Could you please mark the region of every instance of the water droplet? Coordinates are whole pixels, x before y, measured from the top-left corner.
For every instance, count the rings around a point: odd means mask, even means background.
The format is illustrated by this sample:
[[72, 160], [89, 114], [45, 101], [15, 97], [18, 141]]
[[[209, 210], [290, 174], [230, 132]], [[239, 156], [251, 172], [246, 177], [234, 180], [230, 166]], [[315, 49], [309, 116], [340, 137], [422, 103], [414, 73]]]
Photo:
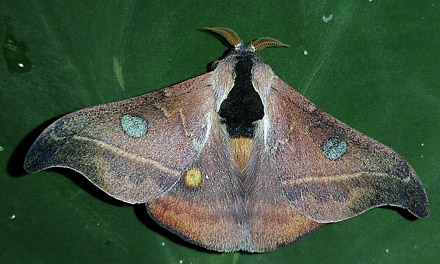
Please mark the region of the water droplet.
[[29, 49], [25, 42], [17, 40], [13, 33], [13, 29], [11, 24], [9, 22], [9, 18], [5, 18], [4, 21], [6, 25], [5, 36], [4, 41], [2, 47], [3, 51], [3, 55], [7, 63], [8, 70], [12, 73], [21, 73], [30, 72], [32, 68], [32, 64], [26, 54], [29, 50]]

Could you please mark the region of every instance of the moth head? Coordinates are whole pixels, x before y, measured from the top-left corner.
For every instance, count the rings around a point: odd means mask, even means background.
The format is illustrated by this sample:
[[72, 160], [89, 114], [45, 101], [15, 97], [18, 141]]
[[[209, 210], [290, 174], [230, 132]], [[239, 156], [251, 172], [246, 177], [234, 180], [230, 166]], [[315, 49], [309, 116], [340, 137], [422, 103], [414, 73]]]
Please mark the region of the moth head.
[[262, 49], [268, 47], [290, 47], [290, 45], [285, 44], [273, 38], [267, 37], [263, 37], [256, 40], [248, 44], [244, 44], [244, 43], [240, 38], [236, 32], [231, 29], [222, 27], [204, 27], [204, 29], [214, 32], [224, 37], [230, 45], [234, 46], [235, 50], [248, 51], [254, 52]]

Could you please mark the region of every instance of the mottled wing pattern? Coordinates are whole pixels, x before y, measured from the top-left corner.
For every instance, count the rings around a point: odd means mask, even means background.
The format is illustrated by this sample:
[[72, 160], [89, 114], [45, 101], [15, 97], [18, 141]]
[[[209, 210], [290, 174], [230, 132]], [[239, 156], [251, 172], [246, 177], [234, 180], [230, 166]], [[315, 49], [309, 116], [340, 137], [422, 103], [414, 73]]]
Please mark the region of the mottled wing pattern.
[[[249, 161], [247, 169], [249, 175], [244, 182], [249, 222], [250, 236], [250, 246], [245, 250], [253, 252], [261, 252], [270, 251], [285, 246], [298, 240], [323, 226], [322, 225], [306, 217], [299, 212], [289, 200], [284, 193], [281, 183], [274, 173], [280, 168], [270, 166], [270, 156], [265, 154], [264, 142], [263, 140], [262, 129], [256, 133], [259, 135], [254, 139], [253, 152]], [[260, 124], [259, 128], [263, 128]]]
[[121, 101], [84, 109], [67, 115], [56, 121], [43, 132], [32, 146], [26, 157], [25, 168], [28, 172], [35, 172], [51, 167], [65, 167], [73, 169], [84, 175], [97, 186], [115, 198], [131, 203], [148, 202], [162, 194], [177, 182], [184, 172], [196, 161], [208, 138], [209, 128], [207, 113], [213, 108], [214, 101], [211, 87], [212, 79], [211, 72], [178, 84], [147, 94]]
[[237, 169], [232, 161], [231, 153], [229, 148], [227, 132], [221, 126], [218, 115], [212, 111], [213, 120], [209, 138], [198, 159], [192, 166], [192, 170], [196, 170], [200, 180], [197, 185], [189, 185], [184, 175], [170, 191], [147, 205], [150, 215], [163, 226], [185, 239], [210, 249], [226, 252], [243, 249], [248, 243], [248, 230], [247, 217], [242, 186], [237, 174]]
[[429, 208], [426, 194], [418, 177], [415, 172], [405, 160], [390, 148], [370, 138], [351, 128], [328, 114], [316, 106], [281, 80], [276, 75], [271, 85], [270, 103], [278, 107], [267, 106], [268, 121], [270, 120], [266, 143], [270, 153], [269, 161], [283, 188], [285, 195], [300, 212], [309, 218], [320, 223], [340, 221], [359, 214], [371, 208], [384, 205], [391, 205], [405, 208], [418, 217], [425, 217], [429, 215]]

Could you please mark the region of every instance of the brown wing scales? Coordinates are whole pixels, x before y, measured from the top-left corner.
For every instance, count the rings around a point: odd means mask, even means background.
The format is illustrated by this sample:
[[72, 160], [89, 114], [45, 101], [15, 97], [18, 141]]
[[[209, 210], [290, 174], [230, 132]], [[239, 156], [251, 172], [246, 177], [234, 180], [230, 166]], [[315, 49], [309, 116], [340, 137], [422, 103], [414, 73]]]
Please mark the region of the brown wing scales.
[[177, 233], [183, 238], [217, 251], [236, 251], [247, 247], [248, 241], [248, 221], [242, 186], [240, 180], [237, 176], [237, 168], [233, 165], [226, 133], [220, 126], [220, 122], [213, 122], [209, 141], [202, 151], [198, 160], [194, 163], [193, 168], [200, 170], [202, 179], [200, 185], [196, 187], [186, 185], [183, 178], [167, 193], [148, 204], [149, 213], [159, 222], [173, 232]]
[[351, 128], [334, 118], [317, 107], [278, 78], [275, 77], [272, 87], [272, 102], [281, 107], [271, 109], [283, 110], [282, 113], [275, 110], [269, 113], [271, 121], [280, 129], [271, 132], [270, 137], [271, 142], [285, 138], [287, 143], [279, 146], [270, 160], [273, 166], [278, 168], [277, 173], [287, 196], [297, 209], [309, 218], [319, 222], [329, 222], [340, 221], [353, 216], [371, 208], [383, 205], [391, 205], [403, 207], [409, 210], [418, 217], [425, 217], [430, 213], [425, 192], [417, 175], [407, 162], [391, 149]]
[[[125, 100], [80, 110], [63, 117], [47, 128], [36, 141], [28, 153], [25, 162], [26, 171], [34, 172], [51, 167], [67, 167], [78, 171], [103, 190], [114, 197], [129, 203], [139, 203], [151, 201], [174, 185], [183, 173], [197, 158], [201, 150], [201, 145], [206, 144], [208, 129], [206, 113], [213, 108], [214, 101], [211, 88], [211, 74], [203, 75], [161, 90]], [[164, 149], [173, 150], [173, 156], [164, 155]], [[193, 109], [194, 100], [201, 103], [197, 109]]]

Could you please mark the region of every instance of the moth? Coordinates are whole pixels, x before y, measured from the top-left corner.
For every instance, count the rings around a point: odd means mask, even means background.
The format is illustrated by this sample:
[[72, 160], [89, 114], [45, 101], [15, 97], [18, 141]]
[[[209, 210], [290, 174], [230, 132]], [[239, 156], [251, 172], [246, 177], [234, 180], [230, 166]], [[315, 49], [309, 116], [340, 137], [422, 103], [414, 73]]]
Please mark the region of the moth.
[[234, 47], [220, 60], [213, 71], [174, 85], [136, 97], [80, 110], [62, 117], [46, 128], [31, 147], [25, 159], [25, 170], [32, 173], [53, 167], [70, 168], [80, 173], [105, 192], [115, 198], [131, 204], [144, 203], [150, 216], [160, 225], [190, 242], [212, 250], [224, 252], [236, 251], [263, 252], [273, 250], [297, 241], [328, 223], [342, 221], [375, 207], [388, 205], [404, 208], [421, 219], [429, 215], [428, 199], [419, 178], [411, 166], [393, 150], [351, 128], [323, 111], [279, 78], [255, 52], [266, 47], [287, 46], [276, 39], [264, 37], [245, 45], [234, 30], [217, 27], [206, 29], [221, 35]]

